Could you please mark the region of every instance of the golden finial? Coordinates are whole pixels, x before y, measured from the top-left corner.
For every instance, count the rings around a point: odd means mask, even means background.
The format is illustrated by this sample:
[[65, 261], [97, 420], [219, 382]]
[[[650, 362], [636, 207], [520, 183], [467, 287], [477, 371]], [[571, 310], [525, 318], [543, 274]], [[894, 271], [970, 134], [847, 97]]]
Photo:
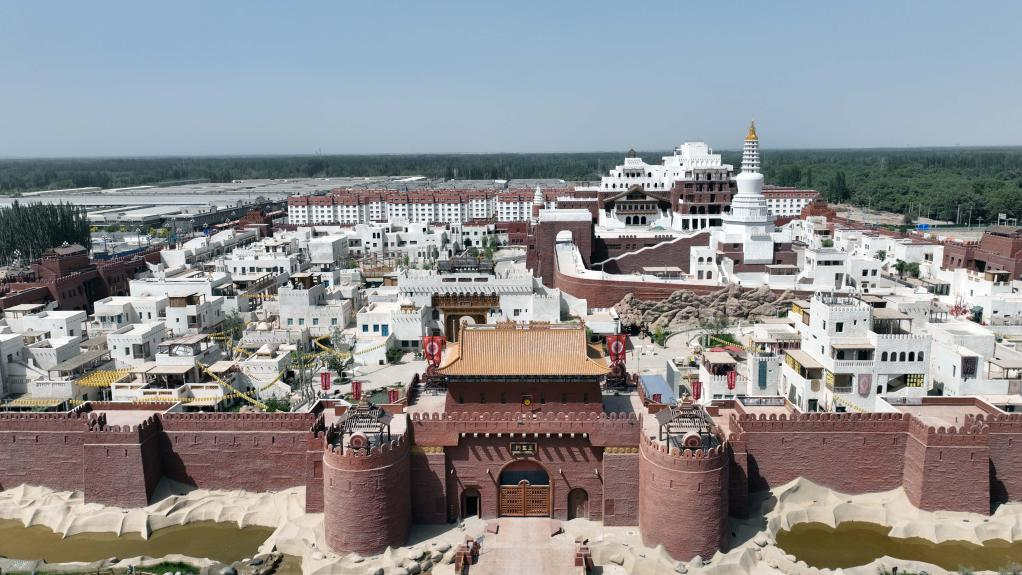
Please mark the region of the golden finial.
[[758, 137], [756, 132], [755, 123], [753, 120], [750, 124], [748, 133], [745, 139], [747, 141], [758, 141]]

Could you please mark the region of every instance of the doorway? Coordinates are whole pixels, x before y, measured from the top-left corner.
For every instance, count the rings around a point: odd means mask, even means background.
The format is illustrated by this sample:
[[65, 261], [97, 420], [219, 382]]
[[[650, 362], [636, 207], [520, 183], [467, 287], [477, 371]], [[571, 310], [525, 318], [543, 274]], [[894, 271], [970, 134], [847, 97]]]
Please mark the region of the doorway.
[[522, 517], [549, 517], [551, 513], [551, 492], [549, 476], [544, 468], [533, 460], [519, 460], [507, 465], [500, 475], [500, 493], [498, 510], [499, 516]]
[[579, 518], [584, 519], [588, 519], [588, 494], [584, 489], [576, 488], [570, 491], [568, 495], [568, 520]]
[[474, 488], [464, 490], [463, 494], [462, 513], [462, 518], [475, 517], [481, 517], [481, 496], [478, 490]]

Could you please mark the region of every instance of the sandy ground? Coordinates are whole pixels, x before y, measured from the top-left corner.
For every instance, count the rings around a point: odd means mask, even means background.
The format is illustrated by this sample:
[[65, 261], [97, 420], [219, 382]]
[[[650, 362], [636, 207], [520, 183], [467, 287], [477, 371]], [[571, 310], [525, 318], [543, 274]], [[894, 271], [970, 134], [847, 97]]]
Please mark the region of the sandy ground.
[[[233, 522], [240, 527], [255, 525], [276, 528], [259, 551], [277, 550], [301, 558], [303, 575], [387, 575], [419, 571], [445, 575], [453, 572], [453, 548], [470, 536], [481, 542], [480, 562], [472, 568], [474, 573], [534, 573], [556, 575], [568, 572], [576, 538], [587, 540], [594, 559], [604, 575], [668, 575], [674, 573], [725, 575], [822, 574], [831, 571], [811, 568], [775, 547], [776, 534], [798, 523], [818, 522], [833, 526], [846, 521], [863, 521], [889, 526], [893, 537], [921, 537], [932, 541], [963, 540], [979, 543], [994, 538], [1012, 541], [1022, 539], [1022, 503], [1002, 505], [989, 517], [966, 513], [922, 511], [912, 506], [901, 489], [864, 495], [845, 495], [800, 479], [760, 496], [762, 513], [743, 521], [731, 521], [732, 550], [707, 558], [698, 558], [685, 563], [673, 561], [661, 548], [643, 547], [637, 527], [605, 527], [597, 522], [574, 520], [561, 523], [542, 520], [503, 519], [498, 533], [486, 533], [486, 522], [474, 518], [458, 525], [414, 526], [408, 545], [370, 557], [330, 553], [323, 540], [323, 515], [304, 513], [304, 493], [301, 487], [267, 494], [231, 491], [186, 490], [168, 482], [162, 483], [154, 504], [141, 509], [124, 509], [85, 503], [80, 492], [57, 492], [41, 487], [20, 486], [0, 493], [0, 518], [21, 520], [26, 526], [43, 525], [65, 536], [85, 532], [139, 533], [146, 536], [163, 527], [201, 521]], [[841, 570], [844, 575], [875, 575], [880, 567], [940, 574], [947, 572], [934, 565], [883, 558], [867, 565]], [[120, 559], [116, 566], [138, 565], [143, 558]], [[96, 568], [96, 564], [64, 564], [64, 568]], [[551, 536], [550, 524], [558, 524], [563, 532]], [[0, 558], [0, 569], [12, 570], [13, 565]], [[208, 565], [208, 560], [192, 561], [195, 565]]]

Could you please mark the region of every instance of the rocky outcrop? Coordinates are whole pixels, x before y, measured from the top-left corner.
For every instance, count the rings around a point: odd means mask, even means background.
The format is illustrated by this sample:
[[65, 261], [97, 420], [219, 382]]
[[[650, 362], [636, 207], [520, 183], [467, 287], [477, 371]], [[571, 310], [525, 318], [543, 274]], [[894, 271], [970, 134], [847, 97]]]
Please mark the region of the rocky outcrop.
[[793, 292], [788, 291], [778, 294], [765, 286], [754, 289], [742, 288], [736, 285], [730, 285], [705, 295], [698, 295], [688, 290], [679, 290], [660, 301], [645, 301], [628, 294], [615, 307], [623, 328], [635, 326], [647, 326], [650, 331], [659, 328], [674, 332], [689, 328], [700, 321], [726, 317], [731, 321], [756, 317], [775, 316], [786, 309], [796, 297]]

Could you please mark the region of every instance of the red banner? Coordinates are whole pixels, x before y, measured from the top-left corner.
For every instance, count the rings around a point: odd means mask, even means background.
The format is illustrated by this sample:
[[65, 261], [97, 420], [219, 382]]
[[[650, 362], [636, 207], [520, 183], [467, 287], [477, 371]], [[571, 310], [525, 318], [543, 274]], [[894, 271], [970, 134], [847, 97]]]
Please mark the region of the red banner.
[[438, 366], [441, 360], [443, 348], [446, 340], [443, 336], [422, 336], [422, 346], [424, 357], [428, 363], [434, 366]]
[[362, 394], [362, 382], [358, 380], [353, 380], [351, 385], [352, 387], [352, 395], [355, 401], [361, 400]]
[[331, 387], [331, 380], [332, 372], [320, 372], [321, 388], [323, 390], [329, 390]]
[[388, 402], [392, 404], [397, 403], [400, 398], [400, 391], [397, 389], [388, 389]]
[[620, 364], [625, 362], [627, 349], [627, 335], [623, 334], [606, 335], [606, 340], [608, 349], [609, 357], [612, 364]]
[[736, 386], [737, 376], [737, 371], [731, 371], [727, 373], [727, 386], [729, 390], [734, 390]]
[[700, 399], [701, 395], [702, 386], [701, 382], [697, 380], [698, 381], [692, 381], [691, 384], [692, 399], [697, 401]]

